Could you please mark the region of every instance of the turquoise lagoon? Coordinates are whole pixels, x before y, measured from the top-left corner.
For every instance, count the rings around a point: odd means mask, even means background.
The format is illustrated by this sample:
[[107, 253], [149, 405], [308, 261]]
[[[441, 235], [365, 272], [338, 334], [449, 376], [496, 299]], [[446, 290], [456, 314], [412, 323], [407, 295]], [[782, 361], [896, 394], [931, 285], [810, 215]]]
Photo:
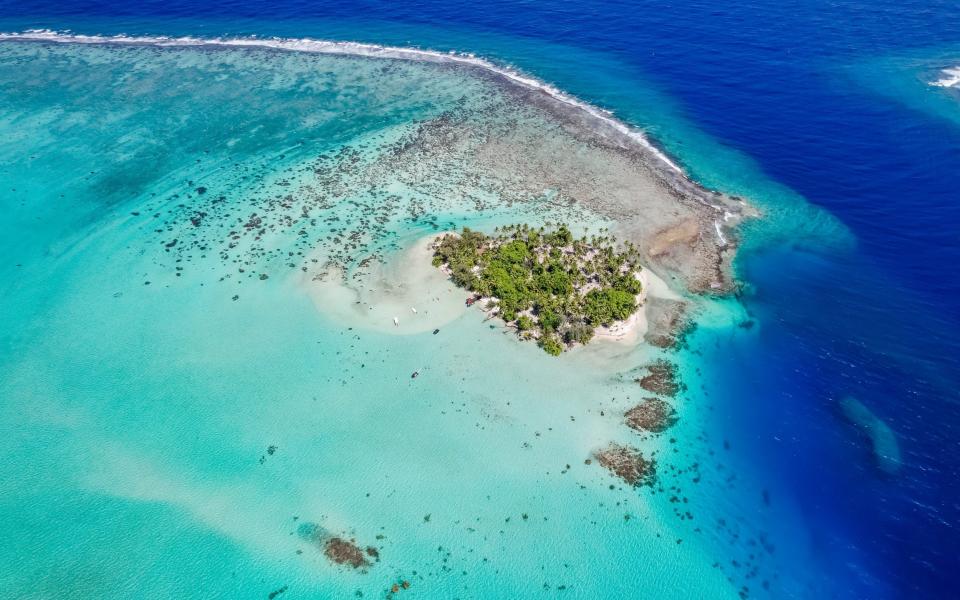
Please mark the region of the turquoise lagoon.
[[[396, 595], [423, 598], [634, 597], [655, 588], [661, 597], [734, 597], [745, 588], [803, 594], [823, 592], [813, 573], [791, 570], [790, 563], [815, 561], [801, 514], [785, 501], [774, 504], [718, 433], [710, 390], [724, 376], [709, 367], [731, 340], [756, 335], [736, 301], [703, 301], [698, 329], [677, 356], [688, 389], [677, 401], [681, 422], [662, 436], [640, 436], [623, 425], [622, 412], [641, 399], [636, 370], [659, 355], [648, 346], [599, 342], [554, 359], [462, 306], [464, 296], [417, 261], [417, 243], [441, 230], [563, 219], [591, 232], [614, 225], [607, 216], [559, 200], [548, 181], [495, 188], [495, 174], [453, 164], [410, 161], [406, 147], [417, 131], [452, 115], [497, 132], [507, 114], [549, 143], [563, 133], [484, 76], [437, 62], [243, 48], [7, 42], [0, 45], [0, 176], [5, 214], [0, 226], [0, 375], [4, 546], [0, 587], [18, 597], [266, 597], [273, 591], [296, 597], [384, 597], [394, 583], [411, 582]], [[634, 444], [658, 462], [656, 486], [632, 489], [586, 458], [611, 441]], [[315, 528], [378, 548], [379, 559], [364, 573], [332, 565], [305, 532]], [[702, 163], [666, 139], [686, 168], [708, 183], [742, 157], [721, 153]], [[816, 234], [836, 226], [795, 199], [767, 218], [807, 223]], [[744, 167], [754, 199], [789, 193]], [[398, 294], [412, 306], [392, 305], [401, 326], [380, 306]]]

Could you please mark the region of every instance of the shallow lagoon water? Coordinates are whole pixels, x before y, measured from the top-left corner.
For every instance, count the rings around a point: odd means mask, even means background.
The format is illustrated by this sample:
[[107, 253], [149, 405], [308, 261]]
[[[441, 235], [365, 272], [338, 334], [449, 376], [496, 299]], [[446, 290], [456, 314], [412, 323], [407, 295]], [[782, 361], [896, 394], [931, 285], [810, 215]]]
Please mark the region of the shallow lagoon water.
[[[700, 441], [691, 437], [678, 451], [662, 439], [638, 440], [620, 417], [641, 395], [630, 374], [652, 357], [649, 349], [602, 342], [555, 360], [485, 320], [479, 309], [435, 317], [428, 307], [402, 315], [404, 330], [382, 332], [378, 312], [345, 322], [336, 297], [313, 302], [302, 279], [315, 265], [340, 264], [355, 285], [378, 286], [381, 278], [363, 274], [362, 259], [376, 253], [389, 264], [443, 225], [510, 223], [567, 215], [579, 227], [600, 227], [608, 222], [574, 206], [557, 206], [552, 195], [479, 207], [475, 197], [436, 197], [426, 205], [399, 180], [377, 221], [370, 212], [377, 199], [340, 186], [382, 141], [464, 102], [496, 93], [462, 74], [415, 63], [265, 52], [11, 43], [2, 45], [5, 84], [30, 80], [26, 103], [6, 103], [6, 124], [20, 143], [4, 147], [14, 215], [8, 225], [11, 284], [4, 293], [5, 339], [4, 390], [8, 453], [6, 507], [24, 518], [10, 525], [17, 539], [10, 556], [31, 555], [30, 567], [4, 574], [4, 587], [31, 595], [262, 595], [283, 587], [308, 595], [378, 594], [406, 578], [412, 595], [468, 597], [565, 591], [573, 596], [620, 595], [655, 584], [667, 597], [735, 595], [706, 539], [685, 525], [684, 512], [713, 510], [695, 489]], [[585, 461], [594, 450], [616, 440], [638, 444], [650, 455], [663, 456], [660, 493], [637, 492]], [[381, 559], [362, 575], [334, 567], [298, 532], [304, 522], [378, 548]], [[304, 191], [326, 182], [328, 198], [304, 208], [297, 226], [283, 227]], [[323, 154], [340, 155], [336, 177], [309, 162]], [[95, 540], [70, 528], [99, 521]], [[257, 103], [245, 101], [250, 89], [265, 90]], [[675, 513], [678, 493], [694, 503]], [[764, 577], [781, 577], [772, 558]]]
[[[487, 17], [478, 14], [460, 21], [463, 31], [449, 26], [456, 8], [427, 10], [433, 18], [449, 19], [441, 29], [420, 25], [425, 17], [385, 13], [383, 22], [306, 21], [298, 8], [296, 21], [270, 22], [261, 18], [221, 20], [191, 6], [189, 19], [125, 17], [122, 21], [89, 19], [60, 10], [36, 13], [52, 17], [16, 19], [8, 31], [34, 26], [75, 29], [91, 33], [143, 32], [176, 35], [213, 33], [306, 35], [397, 44], [473, 50], [485, 56], [507, 60], [597, 104], [613, 108], [629, 122], [646, 127], [698, 180], [747, 197], [768, 209], [769, 222], [780, 220], [786, 227], [758, 228], [746, 241], [757, 241], [758, 250], [743, 257], [742, 278], [749, 283], [744, 299], [754, 326], [750, 329], [725, 326], [731, 318], [721, 318], [717, 327], [702, 327], [690, 341], [691, 359], [685, 365], [689, 388], [704, 393], [685, 405], [676, 433], [681, 452], [699, 458], [721, 455], [724, 469], [704, 476], [698, 488], [686, 487], [698, 518], [691, 524], [672, 520], [669, 498], [637, 499], [639, 505], [662, 510], [677, 531], [721, 518], [768, 533], [779, 561], [789, 565], [788, 574], [805, 582], [776, 581], [771, 595], [817, 596], [823, 589], [806, 587], [812, 579], [833, 588], [838, 596], [903, 596], [905, 590], [922, 590], [926, 596], [946, 596], [951, 588], [948, 565], [956, 547], [956, 512], [951, 503], [950, 471], [956, 468], [947, 450], [955, 445], [951, 407], [955, 407], [955, 345], [948, 334], [957, 326], [950, 318], [952, 281], [949, 257], [955, 248], [950, 238], [952, 208], [946, 192], [953, 184], [938, 174], [951, 172], [956, 159], [948, 147], [957, 134], [938, 117], [929, 119], [917, 112], [903, 111], [875, 86], [846, 76], [852, 63], [860, 75], [871, 71], [856, 53], [897, 55], [904, 38], [933, 47], [951, 39], [950, 19], [940, 19], [937, 27], [925, 20], [928, 13], [905, 6], [857, 14], [857, 28], [838, 27], [850, 6], [834, 4], [812, 19], [802, 11], [770, 19], [770, 7], [751, 16], [752, 5], [711, 14], [709, 20], [696, 3], [684, 3], [676, 10], [638, 11], [628, 18], [608, 19], [598, 10], [599, 24], [590, 13], [561, 15], [561, 21], [570, 25], [563, 45], [543, 42], [545, 24], [556, 21], [531, 19], [517, 5], [507, 21], [496, 26], [507, 35], [490, 35], [482, 25]], [[45, 268], [35, 275], [50, 285], [39, 286], [36, 279], [4, 278], [18, 293], [5, 295], [4, 307], [27, 319], [6, 324], [3, 338], [13, 360], [33, 365], [4, 380], [6, 386], [22, 385], [19, 399], [30, 397], [31, 419], [26, 421], [22, 404], [8, 403], [3, 428], [12, 430], [9, 469], [17, 472], [18, 492], [4, 495], [8, 513], [25, 516], [7, 524], [23, 545], [6, 548], [11, 556], [29, 555], [36, 559], [14, 574], [17, 589], [62, 590], [74, 585], [78, 596], [87, 597], [89, 589], [105, 590], [119, 597], [144, 589], [176, 595], [200, 595], [196, 583], [213, 581], [225, 595], [249, 594], [255, 598], [281, 588], [281, 580], [292, 584], [288, 593], [317, 591], [320, 596], [347, 589], [343, 573], [332, 574], [321, 557], [303, 576], [316, 578], [297, 588], [294, 575], [300, 568], [278, 563], [236, 541], [243, 534], [225, 535], [212, 526], [218, 514], [241, 514], [241, 509], [226, 510], [229, 486], [245, 496], [248, 470], [211, 490], [201, 488], [223, 468], [228, 473], [243, 461], [256, 465], [269, 443], [257, 438], [242, 449], [215, 455], [204, 468], [196, 458], [147, 469], [148, 462], [129, 457], [137, 452], [165, 456], [191, 435], [219, 446], [219, 440], [241, 437], [243, 417], [220, 415], [201, 420], [174, 410], [158, 421], [173, 430], [150, 451], [151, 441], [134, 430], [152, 424], [148, 411], [128, 420], [133, 431], [120, 435], [133, 448], [100, 452], [95, 463], [111, 465], [77, 485], [64, 485], [63, 472], [94, 472], [81, 443], [72, 448], [63, 442], [64, 431], [85, 421], [80, 408], [88, 400], [73, 391], [100, 388], [101, 397], [113, 397], [115, 390], [106, 392], [110, 362], [91, 355], [87, 345], [63, 345], [63, 336], [43, 345], [32, 359], [22, 358], [24, 349], [51, 331], [44, 324], [50, 313], [65, 315], [52, 323], [72, 322], [68, 332], [94, 325], [111, 332], [110, 324], [125, 321], [129, 317], [102, 304], [97, 287], [116, 288], [109, 274], [91, 278], [75, 263], [76, 277], [68, 277], [64, 267], [50, 271], [51, 256], [90, 257], [128, 247], [122, 232], [108, 234], [101, 230], [102, 199], [111, 199], [112, 184], [85, 193], [86, 166], [81, 159], [72, 171], [62, 162], [53, 166], [58, 174], [72, 173], [77, 179], [63, 178], [63, 186], [76, 190], [72, 197], [85, 202], [66, 211], [42, 190], [60, 180], [25, 176], [17, 181], [18, 190], [30, 190], [12, 202], [41, 200], [5, 223], [16, 235], [4, 235], [4, 256], [18, 256], [17, 263], [43, 259]], [[208, 362], [211, 348], [241, 355], [232, 368], [239, 382], [251, 384], [225, 390], [243, 398], [252, 389], [262, 389], [264, 396], [275, 397], [270, 388], [254, 386], [248, 365], [256, 361], [299, 380], [300, 376], [282, 368], [258, 349], [242, 349], [247, 339], [289, 351], [282, 334], [301, 335], [308, 319], [319, 319], [305, 298], [300, 313], [292, 308], [292, 295], [278, 293], [269, 298], [268, 290], [291, 283], [273, 276], [267, 281], [245, 280], [237, 303], [226, 303], [218, 290], [200, 289], [200, 295], [183, 292], [180, 304], [204, 309], [203, 318], [181, 307], [185, 326], [195, 325], [195, 335], [186, 333], [179, 324], [148, 325], [139, 308], [130, 322], [151, 334], [143, 339], [177, 344], [177, 351], [136, 351], [134, 342], [104, 354], [121, 363], [129, 356], [141, 362], [125, 372], [115, 371], [115, 381], [130, 381], [164, 365], [159, 357], [179, 366], [180, 348], [201, 347], [190, 361], [189, 385], [206, 394], [203, 373], [214, 366]], [[683, 535], [683, 554], [664, 571], [642, 552], [633, 571], [650, 575], [638, 582], [661, 588], [671, 578], [653, 579], [655, 573], [682, 573], [700, 582], [696, 565], [715, 560], [730, 562], [753, 551], [749, 539], [715, 526], [701, 536]], [[845, 393], [855, 395], [889, 423], [900, 437], [905, 460], [904, 473], [897, 479], [880, 478], [875, 471], [868, 443], [844, 422], [835, 405]], [[155, 488], [166, 489], [163, 501], [125, 485], [108, 485], [104, 480], [125, 479], [111, 475], [126, 468], [154, 474]], [[287, 147], [271, 151], [269, 167], [253, 159], [249, 165], [252, 178], [263, 172], [281, 172], [288, 155], [292, 164], [301, 159]], [[271, 325], [275, 337], [253, 333], [252, 317], [283, 305], [289, 314]], [[27, 127], [20, 121], [5, 128], [18, 142], [27, 131], [30, 138], [63, 145], [46, 126]], [[812, 211], [783, 184], [794, 186], [810, 199], [825, 205], [856, 231], [857, 247], [851, 243], [853, 236], [824, 211]], [[278, 520], [256, 518], [235, 520], [246, 525], [247, 537], [268, 540], [277, 533], [269, 524]], [[127, 263], [141, 268], [122, 298], [155, 292], [156, 279], [143, 289], [140, 277], [153, 270], [141, 259]], [[364, 534], [381, 526], [298, 515], [333, 529], [355, 527], [360, 542]], [[169, 181], [166, 192], [190, 193], [183, 183], [195, 169], [184, 156], [184, 170]], [[176, 390], [184, 387], [176, 377], [147, 377], [146, 384]], [[76, 400], [48, 408], [33, 399], [35, 390], [55, 398], [65, 396]], [[644, 527], [641, 534], [625, 540], [643, 550], [651, 541], [651, 529]], [[778, 54], [770, 39], [797, 42], [788, 58]], [[708, 575], [704, 576], [717, 595], [737, 590], [738, 582], [724, 586]], [[237, 136], [241, 149], [246, 140], [250, 157], [258, 153], [260, 137]], [[718, 59], [693, 60], [707, 38]], [[597, 539], [594, 532], [575, 528], [571, 543]], [[383, 593], [387, 587], [364, 579], [387, 569], [356, 577], [358, 587], [369, 585]], [[195, 561], [197, 547], [209, 549], [219, 562]], [[283, 140], [290, 125], [276, 114], [276, 140]], [[192, 498], [203, 498], [208, 514], [186, 510]], [[404, 247], [429, 230], [410, 231], [396, 247]], [[277, 391], [297, 387], [277, 375], [271, 383]], [[474, 588], [463, 597], [502, 595], [494, 590]], [[154, 535], [148, 544], [129, 533], [139, 527]], [[608, 482], [601, 472], [588, 471], [598, 490]], [[109, 238], [99, 251], [86, 233], [100, 229], [94, 240]], [[176, 408], [199, 407], [198, 399], [169, 403]], [[442, 578], [452, 586], [467, 585], [469, 577]], [[148, 147], [146, 136], [134, 137], [130, 148]], [[154, 304], [161, 315], [169, 309], [168, 296]], [[113, 233], [127, 217], [121, 212], [110, 224]], [[830, 64], [840, 62], [847, 71], [840, 78]], [[230, 590], [226, 577], [237, 573], [237, 588]], [[263, 466], [284, 454], [282, 443]], [[428, 589], [413, 586], [410, 593], [430, 594]], [[534, 348], [527, 348], [531, 361], [540, 358]], [[491, 336], [476, 337], [479, 350]], [[375, 570], [388, 565], [385, 551]], [[228, 398], [242, 408], [253, 402]], [[115, 572], [105, 573], [102, 565], [117, 565]], [[227, 317], [233, 311], [250, 310], [249, 314]], [[927, 74], [906, 72], [918, 81]], [[636, 52], [637, 44], [646, 44], [647, 52]], [[297, 538], [293, 524], [284, 532]], [[125, 403], [112, 416], [129, 411]], [[762, 588], [754, 584], [750, 593], [761, 594]], [[665, 25], [669, 25], [669, 43], [665, 43]], [[46, 123], [60, 123], [52, 113]], [[22, 245], [20, 239], [44, 241]], [[177, 580], [170, 577], [171, 566], [177, 571]], [[398, 368], [398, 379], [410, 376]], [[220, 412], [220, 401], [208, 411]], [[79, 249], [89, 249], [93, 254], [77, 254]], [[527, 353], [515, 356], [526, 364]], [[193, 478], [181, 476], [188, 472], [200, 473]], [[57, 572], [55, 565], [74, 567]], [[0, 267], [17, 273], [7, 262]], [[275, 131], [268, 124], [257, 131]], [[48, 577], [47, 572], [62, 574], [61, 578]], [[842, 251], [821, 253], [823, 247]], [[876, 79], [882, 86], [890, 84], [881, 77]], [[75, 285], [59, 287], [73, 278]], [[329, 128], [321, 133], [337, 137]], [[699, 549], [687, 553], [692, 542]], [[229, 321], [220, 327], [209, 322]], [[261, 294], [263, 306], [254, 306]], [[82, 158], [85, 148], [74, 149]], [[208, 454], [198, 449], [191, 456]], [[76, 470], [62, 467], [78, 463]], [[47, 216], [37, 227], [40, 214]], [[195, 264], [192, 277], [200, 274]], [[64, 366], [59, 376], [50, 375]], [[910, 91], [920, 94], [921, 85]], [[732, 321], [744, 322], [741, 314]], [[61, 289], [71, 300], [60, 297]], [[572, 355], [563, 359], [582, 360]]]

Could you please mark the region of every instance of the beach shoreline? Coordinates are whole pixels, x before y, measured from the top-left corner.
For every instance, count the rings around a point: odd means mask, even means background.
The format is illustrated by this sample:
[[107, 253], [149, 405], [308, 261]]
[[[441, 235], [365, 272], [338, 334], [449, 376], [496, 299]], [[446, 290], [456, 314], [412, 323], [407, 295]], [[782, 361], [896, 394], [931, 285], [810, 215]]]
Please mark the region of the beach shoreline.
[[407, 335], [423, 333], [446, 325], [466, 312], [464, 301], [465, 294], [442, 273], [431, 265], [432, 245], [437, 236], [421, 237], [411, 245], [383, 262], [371, 262], [364, 271], [345, 272], [342, 268], [318, 260], [315, 267], [296, 276], [296, 285], [307, 294], [320, 313], [343, 324], [393, 335]]
[[609, 327], [603, 326], [597, 327], [595, 331], [595, 338], [607, 342], [612, 342], [629, 346], [633, 346], [641, 342], [649, 343], [648, 334], [651, 330], [648, 307], [651, 300], [660, 299], [678, 303], [685, 307], [691, 302], [671, 289], [665, 281], [648, 268], [643, 268], [636, 276], [641, 281], [642, 289], [641, 293], [637, 295], [638, 310], [625, 321], [617, 323]]
[[[348, 274], [338, 266], [325, 264], [318, 259], [315, 267], [297, 275], [295, 285], [307, 295], [319, 313], [350, 326], [395, 335], [413, 335], [439, 328], [459, 318], [471, 308], [466, 302], [472, 296], [469, 291], [458, 287], [451, 281], [449, 269], [432, 266], [433, 251], [439, 239], [457, 232], [442, 232], [421, 237], [382, 263], [372, 263], [363, 271]], [[630, 347], [645, 342], [650, 326], [646, 312], [648, 301], [657, 298], [686, 305], [690, 302], [671, 288], [664, 280], [647, 268], [642, 268], [636, 275], [642, 287], [636, 298], [638, 309], [627, 319], [608, 326], [595, 327], [594, 339], [602, 343], [609, 343]], [[496, 313], [486, 305], [492, 298], [481, 297], [471, 304], [487, 314], [487, 319], [496, 318]], [[516, 332], [516, 327], [503, 323], [503, 329]]]

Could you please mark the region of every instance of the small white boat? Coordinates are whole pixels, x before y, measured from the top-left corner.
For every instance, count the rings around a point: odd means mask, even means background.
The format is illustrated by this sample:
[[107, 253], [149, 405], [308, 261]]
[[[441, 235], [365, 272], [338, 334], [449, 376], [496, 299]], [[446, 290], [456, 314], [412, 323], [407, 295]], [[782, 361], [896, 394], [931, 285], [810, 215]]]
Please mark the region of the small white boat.
[[417, 312], [416, 308], [411, 307], [411, 311], [415, 314], [417, 314]]
[[399, 326], [399, 319], [396, 317], [394, 317], [393, 320], [395, 326]]

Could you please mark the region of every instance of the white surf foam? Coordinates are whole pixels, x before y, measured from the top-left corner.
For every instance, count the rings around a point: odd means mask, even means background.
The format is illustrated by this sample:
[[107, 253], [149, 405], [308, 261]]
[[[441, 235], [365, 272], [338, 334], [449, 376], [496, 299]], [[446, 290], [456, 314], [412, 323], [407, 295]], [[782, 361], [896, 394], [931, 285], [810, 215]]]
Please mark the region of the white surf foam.
[[469, 53], [445, 52], [353, 42], [321, 40], [308, 38], [261, 38], [255, 37], [215, 38], [116, 35], [112, 36], [88, 35], [39, 29], [8, 33], [0, 32], [0, 41], [42, 41], [64, 43], [148, 45], [176, 47], [246, 47], [269, 48], [288, 51], [386, 58], [427, 62], [463, 64], [495, 73], [520, 86], [539, 91], [558, 101], [583, 111], [639, 144], [671, 170], [683, 174], [683, 169], [652, 144], [643, 133], [627, 125], [613, 116], [611, 112], [591, 105], [572, 96], [547, 83], [525, 74], [509, 66], [502, 66]]
[[931, 83], [934, 86], [948, 88], [960, 88], [960, 67], [945, 68], [941, 72], [941, 78]]
[[727, 246], [727, 241], [725, 237], [722, 232], [721, 225], [719, 221], [714, 221], [714, 225], [718, 240], [721, 246]]

